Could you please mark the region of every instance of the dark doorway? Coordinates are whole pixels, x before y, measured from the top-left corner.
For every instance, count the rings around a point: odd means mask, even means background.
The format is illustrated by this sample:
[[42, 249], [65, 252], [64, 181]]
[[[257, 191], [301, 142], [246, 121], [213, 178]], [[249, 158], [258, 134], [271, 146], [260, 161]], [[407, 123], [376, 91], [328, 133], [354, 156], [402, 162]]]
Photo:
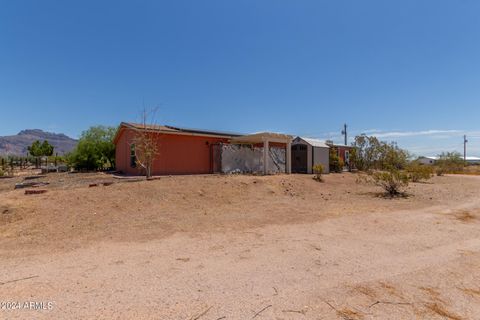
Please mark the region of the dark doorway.
[[295, 173], [307, 173], [307, 145], [298, 144], [292, 146], [292, 172]]

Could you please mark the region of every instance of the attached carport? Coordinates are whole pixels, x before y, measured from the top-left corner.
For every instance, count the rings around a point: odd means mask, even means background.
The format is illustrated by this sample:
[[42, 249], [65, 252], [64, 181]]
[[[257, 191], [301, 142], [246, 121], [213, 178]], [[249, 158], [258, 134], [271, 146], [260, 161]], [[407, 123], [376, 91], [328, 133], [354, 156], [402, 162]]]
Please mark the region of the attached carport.
[[291, 148], [292, 136], [284, 134], [267, 132], [262, 132], [258, 133], [250, 134], [237, 137], [230, 140], [230, 143], [235, 144], [242, 144], [263, 145], [263, 174], [269, 174], [269, 168], [268, 153], [272, 145], [285, 147], [286, 154], [285, 163], [285, 172], [289, 174], [291, 171]]

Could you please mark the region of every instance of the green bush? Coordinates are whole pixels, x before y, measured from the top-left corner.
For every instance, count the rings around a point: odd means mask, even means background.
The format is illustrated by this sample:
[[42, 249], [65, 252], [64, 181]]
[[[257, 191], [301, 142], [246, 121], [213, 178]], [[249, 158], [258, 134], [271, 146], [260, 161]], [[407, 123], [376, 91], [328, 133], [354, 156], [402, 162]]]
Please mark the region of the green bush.
[[319, 164], [312, 166], [313, 173], [315, 174], [314, 179], [320, 182], [321, 181], [323, 181], [322, 175], [324, 170], [323, 165]]
[[93, 170], [113, 168], [115, 167], [115, 147], [113, 140], [116, 132], [116, 128], [100, 126], [90, 128], [86, 131], [83, 132], [75, 149], [71, 153], [67, 155], [67, 163], [77, 169]]
[[411, 182], [418, 182], [423, 180], [427, 180], [431, 178], [434, 172], [433, 167], [427, 165], [423, 165], [417, 162], [412, 162], [407, 166], [406, 171], [408, 175]]

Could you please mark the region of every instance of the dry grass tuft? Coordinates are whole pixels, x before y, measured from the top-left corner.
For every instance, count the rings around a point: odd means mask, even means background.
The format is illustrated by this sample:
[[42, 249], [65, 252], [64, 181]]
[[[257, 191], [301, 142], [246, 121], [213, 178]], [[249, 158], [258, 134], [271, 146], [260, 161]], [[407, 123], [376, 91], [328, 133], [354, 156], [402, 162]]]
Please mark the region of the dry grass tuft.
[[429, 287], [421, 287], [420, 289], [427, 293], [430, 297], [433, 300], [439, 302], [445, 303], [445, 301], [444, 300], [440, 298], [440, 294], [436, 289]]
[[358, 285], [354, 287], [354, 290], [358, 292], [362, 293], [362, 294], [372, 298], [377, 298], [377, 294], [376, 293], [373, 289], [367, 286], [359, 285]]
[[474, 220], [476, 220], [476, 216], [474, 215], [470, 212], [465, 210], [466, 211], [462, 211], [456, 214], [455, 217], [458, 220], [464, 222], [471, 222]]
[[364, 317], [362, 313], [346, 308], [341, 309], [337, 310], [337, 315], [343, 319], [346, 320], [360, 320], [364, 319]]
[[458, 289], [471, 296], [480, 296], [480, 289], [464, 288], [458, 288]]
[[387, 291], [387, 292], [389, 295], [397, 297], [403, 299], [405, 298], [403, 294], [394, 286], [391, 284], [384, 282], [379, 282], [380, 285], [383, 290]]
[[463, 318], [448, 310], [442, 305], [438, 303], [434, 302], [436, 303], [431, 303], [425, 304], [425, 307], [430, 311], [434, 313], [447, 319], [456, 320], [463, 320]]

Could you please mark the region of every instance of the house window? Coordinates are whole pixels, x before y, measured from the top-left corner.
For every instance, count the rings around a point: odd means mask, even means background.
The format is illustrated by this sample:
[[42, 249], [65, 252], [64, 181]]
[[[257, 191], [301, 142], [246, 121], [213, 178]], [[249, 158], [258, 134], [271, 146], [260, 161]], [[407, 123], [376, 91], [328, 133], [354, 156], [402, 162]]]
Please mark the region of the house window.
[[133, 143], [130, 147], [130, 167], [135, 168], [136, 168], [137, 165], [136, 160], [135, 150], [135, 146]]

